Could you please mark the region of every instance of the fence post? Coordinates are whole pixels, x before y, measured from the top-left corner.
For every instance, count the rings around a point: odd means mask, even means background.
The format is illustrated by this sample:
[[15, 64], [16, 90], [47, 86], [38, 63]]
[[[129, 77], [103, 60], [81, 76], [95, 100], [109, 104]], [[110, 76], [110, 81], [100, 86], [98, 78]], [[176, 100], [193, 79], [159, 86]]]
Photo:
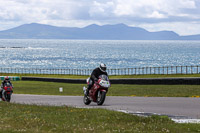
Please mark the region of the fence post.
[[173, 74], [173, 66], [171, 66], [171, 74]]
[[183, 74], [182, 69], [182, 65], [181, 68], [181, 74]]
[[145, 67], [146, 73], [147, 75], [148, 71], [148, 67]]
[[164, 74], [165, 67], [163, 65], [163, 76]]
[[168, 65], [167, 67], [167, 76], [168, 74]]
[[187, 73], [187, 65], [186, 67], [186, 75]]
[[138, 75], [140, 75], [140, 66], [138, 69]]
[[191, 66], [191, 74], [193, 74], [193, 66]]
[[150, 68], [150, 75], [151, 73], [151, 66]]
[[142, 73], [144, 76], [144, 67], [142, 67]]

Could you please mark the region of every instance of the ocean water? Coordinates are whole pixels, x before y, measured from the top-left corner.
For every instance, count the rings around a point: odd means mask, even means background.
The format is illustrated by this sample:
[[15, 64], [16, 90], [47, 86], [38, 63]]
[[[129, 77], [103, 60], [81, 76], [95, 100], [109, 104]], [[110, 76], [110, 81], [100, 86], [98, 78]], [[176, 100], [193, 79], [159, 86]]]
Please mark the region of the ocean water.
[[6, 39], [0, 39], [0, 68], [32, 68], [55, 69], [92, 69], [99, 66], [101, 62], [106, 64], [110, 69], [121, 68], [149, 67], [173, 66], [200, 65], [200, 41], [139, 41], [99, 40], [43, 40], [31, 39], [33, 40], [21, 39], [14, 40]]

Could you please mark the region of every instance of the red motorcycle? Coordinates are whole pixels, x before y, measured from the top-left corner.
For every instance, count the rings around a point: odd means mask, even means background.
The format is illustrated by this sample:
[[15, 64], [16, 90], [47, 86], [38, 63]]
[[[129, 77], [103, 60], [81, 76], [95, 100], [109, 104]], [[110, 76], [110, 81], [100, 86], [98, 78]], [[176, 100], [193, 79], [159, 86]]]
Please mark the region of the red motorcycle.
[[[89, 105], [91, 102], [92, 101], [97, 103], [97, 105], [102, 105], [104, 103], [106, 96], [107, 91], [108, 93], [108, 89], [110, 86], [111, 85], [109, 80], [108, 77], [109, 76], [104, 75], [100, 75], [98, 81], [94, 83], [93, 87], [91, 88], [89, 92], [89, 96], [86, 95], [86, 87], [83, 87], [84, 95], [84, 96], [83, 100], [84, 104]], [[89, 77], [87, 80], [87, 84], [89, 84]]]
[[13, 93], [13, 89], [12, 91], [13, 88], [11, 84], [10, 83], [6, 83], [3, 88], [2, 93], [2, 100], [5, 101], [10, 102], [12, 93]]

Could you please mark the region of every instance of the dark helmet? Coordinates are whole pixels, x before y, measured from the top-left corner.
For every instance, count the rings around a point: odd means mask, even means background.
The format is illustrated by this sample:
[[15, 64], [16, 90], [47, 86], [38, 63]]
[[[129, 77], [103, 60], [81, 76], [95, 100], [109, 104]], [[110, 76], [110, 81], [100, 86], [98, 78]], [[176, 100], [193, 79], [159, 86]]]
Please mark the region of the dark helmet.
[[102, 72], [106, 72], [106, 68], [107, 68], [105, 64], [101, 63], [99, 67]]

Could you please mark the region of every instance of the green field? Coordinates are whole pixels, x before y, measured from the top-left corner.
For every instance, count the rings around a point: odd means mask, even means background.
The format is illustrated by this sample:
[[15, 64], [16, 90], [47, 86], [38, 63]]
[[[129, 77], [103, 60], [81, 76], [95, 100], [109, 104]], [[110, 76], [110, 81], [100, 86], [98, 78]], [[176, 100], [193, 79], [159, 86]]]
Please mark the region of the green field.
[[[144, 132], [157, 133], [161, 132], [163, 133], [176, 132], [180, 133], [195, 132], [200, 132], [200, 124], [181, 124], [175, 123], [165, 116], [140, 117], [128, 114], [102, 109], [85, 109], [75, 108], [64, 106], [59, 107], [49, 106], [26, 105], [16, 104], [12, 103], [0, 102], [0, 133], [16, 133], [20, 132], [28, 133], [32, 132], [45, 133], [54, 133], [75, 132], [79, 133], [91, 132], [100, 133], [104, 132], [108, 133], [119, 132], [128, 132], [133, 133]], [[200, 97], [200, 85], [133, 85], [113, 84], [109, 89], [108, 96], [145, 96], [154, 97]], [[62, 83], [50, 82], [28, 81], [12, 81], [14, 88], [14, 94], [33, 94], [56, 95], [83, 95], [82, 87], [87, 85], [85, 84], [76, 84]], [[53, 75], [12, 75], [13, 76], [24, 76], [43, 77], [66, 78], [74, 78], [78, 79], [80, 78], [84, 79], [89, 76]], [[147, 78], [146, 75], [141, 75], [139, 76], [114, 76], [111, 78]], [[156, 75], [149, 75], [149, 78], [163, 77], [167, 77], [166, 75], [162, 75], [154, 77]], [[184, 77], [197, 77], [200, 75], [181, 75]], [[59, 93], [59, 87], [62, 87], [64, 91]], [[176, 77], [175, 75], [169, 75]]]
[[[200, 86], [198, 85], [138, 85], [112, 84], [110, 89], [109, 87], [109, 90], [108, 95], [113, 96], [139, 96], [158, 97], [200, 97]], [[13, 81], [14, 87], [14, 92], [18, 94], [35, 94], [56, 95], [82, 95], [82, 87], [87, 85], [85, 84], [74, 84], [50, 82], [28, 81]], [[111, 76], [109, 77], [113, 79], [124, 78], [160, 78], [181, 77], [200, 77], [200, 74], [189, 74], [187, 75], [125, 75], [115, 76]], [[89, 76], [66, 75], [51, 75], [29, 74], [7, 74], [1, 73], [0, 76], [6, 75], [11, 76], [17, 76], [21, 77], [25, 76], [34, 77], [39, 77], [58, 78], [62, 78], [81, 79], [85, 79]], [[63, 93], [58, 92], [59, 88], [59, 87], [63, 87], [64, 91]]]
[[[200, 86], [198, 85], [132, 85], [114, 84], [109, 88], [108, 95], [111, 96], [139, 96], [158, 97], [199, 97], [200, 95]], [[86, 84], [76, 84], [62, 83], [50, 82], [30, 81], [12, 81], [12, 82], [14, 86], [14, 93], [17, 94], [34, 94], [55, 95], [83, 95], [83, 89], [82, 91], [83, 86], [86, 86]], [[60, 87], [62, 87], [64, 91], [62, 93], [58, 91]]]
[[200, 124], [179, 124], [175, 123], [168, 118], [164, 116], [140, 117], [132, 115], [119, 112], [111, 111], [103, 109], [81, 109], [73, 108], [65, 106], [60, 107], [48, 106], [26, 105], [17, 104], [2, 102], [0, 102], [0, 132], [5, 133], [66, 133], [70, 132], [83, 133], [87, 132], [92, 133], [98, 133], [107, 132], [105, 133], [122, 132], [133, 133], [144, 132], [153, 133], [158, 132], [167, 133], [171, 132], [175, 133], [200, 132]]

